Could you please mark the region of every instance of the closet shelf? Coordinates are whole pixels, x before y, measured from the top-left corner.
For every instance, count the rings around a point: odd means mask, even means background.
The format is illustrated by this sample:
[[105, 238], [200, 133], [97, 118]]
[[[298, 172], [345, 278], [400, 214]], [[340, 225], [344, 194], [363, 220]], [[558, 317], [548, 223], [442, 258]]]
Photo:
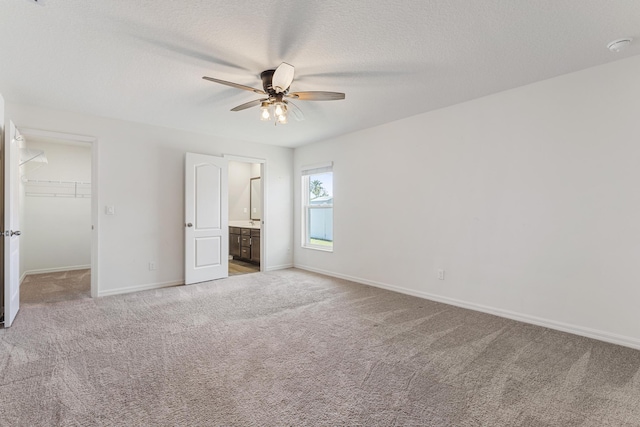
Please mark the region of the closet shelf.
[[25, 189], [25, 195], [29, 197], [52, 197], [75, 198], [91, 198], [91, 182], [75, 181], [63, 181], [24, 179]]

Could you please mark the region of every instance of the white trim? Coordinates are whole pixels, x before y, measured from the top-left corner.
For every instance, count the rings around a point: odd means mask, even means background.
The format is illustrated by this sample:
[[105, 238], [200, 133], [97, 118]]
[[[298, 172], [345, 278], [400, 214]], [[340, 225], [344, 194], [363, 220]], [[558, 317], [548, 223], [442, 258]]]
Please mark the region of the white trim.
[[[320, 250], [326, 252], [333, 252], [333, 240], [330, 248], [318, 246], [311, 244], [310, 229], [310, 214], [313, 209], [334, 209], [332, 194], [332, 204], [310, 205], [310, 195], [309, 191], [310, 187], [310, 178], [311, 174], [315, 174], [315, 170], [307, 174], [304, 169], [301, 173], [301, 191], [302, 208], [301, 215], [301, 247], [307, 249]], [[321, 173], [331, 173], [333, 179], [333, 171], [331, 166]], [[333, 211], [332, 213], [332, 226], [333, 228]], [[332, 192], [335, 190], [332, 186]], [[332, 229], [332, 236], [334, 230]]]
[[301, 166], [300, 171], [303, 176], [307, 175], [311, 175], [329, 172], [332, 172], [333, 168], [333, 160], [328, 162], [324, 162], [310, 165]]
[[184, 285], [184, 280], [176, 280], [178, 281], [173, 281], [154, 283], [132, 286], [123, 287], [99, 292], [97, 297], [109, 296], [129, 293], [147, 290], [158, 289], [167, 287]]
[[27, 128], [22, 128], [20, 132], [23, 136], [41, 137], [46, 138], [71, 141], [78, 142], [93, 143], [97, 139], [95, 137], [82, 135], [64, 133], [60, 132], [43, 130]]
[[303, 243], [301, 247], [303, 249], [308, 249], [325, 252], [333, 252], [333, 246], [329, 247], [322, 246]]
[[20, 278], [19, 281], [19, 282], [21, 286], [23, 282], [27, 275], [27, 272], [23, 272], [23, 273]]
[[223, 157], [227, 159], [228, 161], [232, 161], [246, 163], [266, 163], [266, 159], [260, 158], [255, 158], [243, 156], [231, 155], [227, 154], [223, 154]]
[[514, 312], [506, 310], [468, 302], [402, 287], [328, 271], [307, 266], [295, 264], [295, 268], [301, 269], [366, 285], [368, 285], [446, 304], [481, 312], [526, 323], [548, 328], [627, 347], [640, 350], [640, 340], [635, 338], [565, 323]]
[[295, 267], [294, 266], [293, 264], [283, 264], [279, 265], [266, 267], [264, 271], [273, 271], [286, 269], [291, 268]]
[[99, 177], [99, 142], [97, 138], [91, 144], [92, 157], [91, 172], [92, 177], [91, 182], [91, 206], [92, 228], [91, 257], [91, 282], [90, 286], [92, 298], [96, 298], [99, 294], [100, 285], [99, 284], [99, 229], [100, 217], [99, 202], [100, 194], [98, 189]]
[[73, 271], [86, 269], [90, 269], [92, 265], [79, 265], [75, 266], [59, 267], [52, 268], [38, 269], [26, 271], [23, 276], [41, 274], [68, 271]]

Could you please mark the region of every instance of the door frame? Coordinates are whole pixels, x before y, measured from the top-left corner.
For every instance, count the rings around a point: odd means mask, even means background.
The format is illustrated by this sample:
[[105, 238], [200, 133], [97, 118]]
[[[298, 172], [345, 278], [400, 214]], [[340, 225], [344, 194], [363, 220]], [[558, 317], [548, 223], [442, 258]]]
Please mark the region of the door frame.
[[268, 209], [267, 184], [267, 161], [263, 158], [256, 158], [252, 157], [223, 154], [223, 157], [229, 161], [248, 163], [256, 163], [260, 164], [261, 179], [262, 215], [261, 219], [260, 260], [260, 271], [262, 272], [267, 271], [267, 246], [266, 244], [268, 237], [267, 227], [265, 225]]
[[28, 140], [29, 137], [37, 137], [79, 142], [89, 143], [91, 147], [91, 219], [92, 223], [91, 244], [91, 298], [97, 298], [99, 291], [99, 276], [98, 272], [99, 264], [99, 200], [98, 183], [99, 175], [98, 171], [99, 149], [99, 143], [96, 137], [52, 131], [43, 130], [28, 128], [19, 128], [22, 135]]

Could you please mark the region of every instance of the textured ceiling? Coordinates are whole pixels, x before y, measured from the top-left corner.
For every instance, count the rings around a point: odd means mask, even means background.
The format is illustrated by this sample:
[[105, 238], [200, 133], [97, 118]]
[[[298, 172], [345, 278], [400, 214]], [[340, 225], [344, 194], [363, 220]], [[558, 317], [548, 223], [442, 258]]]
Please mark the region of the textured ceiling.
[[[243, 140], [293, 147], [402, 118], [588, 67], [640, 54], [640, 0], [326, 0], [320, 1], [176, 0], [46, 0], [43, 7], [30, 0], [0, 0], [0, 91], [7, 101], [128, 120]], [[230, 108], [258, 97], [254, 94], [205, 81], [200, 78], [205, 75], [260, 88], [259, 73], [285, 61], [297, 67], [292, 91], [321, 90], [346, 92], [346, 101], [298, 102], [307, 120], [278, 127], [258, 120], [259, 108], [230, 113]], [[629, 36], [638, 39], [627, 51], [614, 55], [605, 48], [610, 40]]]

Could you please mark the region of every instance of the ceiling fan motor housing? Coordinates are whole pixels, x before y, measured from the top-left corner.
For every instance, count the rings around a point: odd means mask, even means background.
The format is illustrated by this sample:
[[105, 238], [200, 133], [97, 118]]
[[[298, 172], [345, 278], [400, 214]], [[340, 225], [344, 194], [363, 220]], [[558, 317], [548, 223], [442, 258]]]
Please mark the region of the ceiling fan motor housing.
[[270, 69], [272, 70], [267, 70], [263, 71], [260, 75], [263, 85], [264, 91], [268, 94], [270, 98], [277, 96], [276, 92], [272, 85], [272, 81], [274, 73], [275, 73], [275, 69]]

